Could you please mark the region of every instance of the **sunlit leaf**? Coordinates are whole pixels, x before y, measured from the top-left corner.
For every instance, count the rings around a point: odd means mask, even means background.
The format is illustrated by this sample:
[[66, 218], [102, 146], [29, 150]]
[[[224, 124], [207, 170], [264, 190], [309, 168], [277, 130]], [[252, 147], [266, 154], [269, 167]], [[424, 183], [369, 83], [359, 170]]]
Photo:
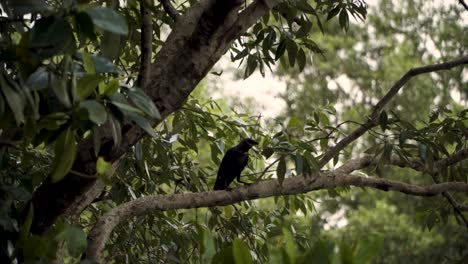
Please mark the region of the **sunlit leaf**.
[[234, 259], [236, 264], [248, 264], [253, 263], [252, 256], [251, 256], [248, 244], [244, 241], [240, 239], [236, 238], [233, 242], [233, 251]]

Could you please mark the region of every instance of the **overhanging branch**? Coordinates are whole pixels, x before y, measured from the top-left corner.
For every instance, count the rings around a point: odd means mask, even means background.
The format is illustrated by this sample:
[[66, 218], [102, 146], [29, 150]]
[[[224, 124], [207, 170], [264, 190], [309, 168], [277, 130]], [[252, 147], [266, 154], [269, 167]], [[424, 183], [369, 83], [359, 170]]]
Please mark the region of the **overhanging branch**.
[[243, 201], [275, 196], [305, 193], [312, 191], [343, 186], [369, 187], [386, 191], [395, 191], [417, 196], [434, 196], [446, 191], [463, 192], [468, 194], [468, 184], [461, 182], [451, 182], [436, 184], [425, 186], [420, 186], [378, 178], [363, 177], [336, 172], [329, 173], [321, 173], [312, 177], [294, 177], [285, 179], [281, 186], [277, 180], [266, 181], [256, 184], [236, 188], [231, 191], [221, 191], [152, 196], [144, 197], [125, 203], [111, 210], [101, 217], [89, 234], [88, 240], [87, 257], [98, 262], [102, 262], [102, 256], [105, 245], [112, 231], [118, 224], [131, 217], [147, 214], [155, 211], [159, 211], [179, 209], [186, 209], [229, 205]]
[[378, 125], [378, 118], [383, 109], [400, 90], [409, 80], [418, 75], [437, 71], [446, 70], [462, 65], [468, 64], [468, 56], [465, 56], [449, 61], [443, 63], [430, 65], [411, 69], [396, 82], [382, 99], [375, 105], [371, 114], [369, 117], [368, 121], [340, 141], [325, 154], [319, 163], [319, 167], [321, 168], [337, 155], [342, 150], [373, 127]]

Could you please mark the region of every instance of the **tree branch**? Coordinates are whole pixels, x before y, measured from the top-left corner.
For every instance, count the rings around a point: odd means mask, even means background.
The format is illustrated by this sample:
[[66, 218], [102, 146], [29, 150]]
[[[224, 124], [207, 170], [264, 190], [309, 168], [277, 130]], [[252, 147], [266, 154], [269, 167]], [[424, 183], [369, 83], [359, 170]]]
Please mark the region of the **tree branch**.
[[349, 135], [340, 141], [327, 152], [323, 156], [319, 163], [319, 167], [321, 168], [337, 155], [342, 150], [347, 146], [365, 133], [370, 129], [378, 124], [378, 118], [383, 109], [388, 103], [400, 90], [410, 79], [418, 75], [443, 70], [447, 70], [460, 65], [468, 64], [468, 56], [464, 56], [453, 60], [438, 64], [431, 65], [410, 69], [403, 77], [394, 84], [388, 92], [375, 106], [367, 122], [355, 130]]
[[163, 8], [170, 17], [176, 22], [180, 16], [179, 12], [174, 8], [170, 2], [170, 0], [159, 0], [161, 3], [163, 7]]
[[369, 187], [386, 191], [396, 191], [411, 195], [420, 196], [434, 196], [446, 191], [451, 191], [468, 193], [468, 184], [461, 182], [451, 182], [436, 184], [425, 186], [419, 186], [378, 178], [362, 177], [336, 172], [318, 174], [313, 177], [293, 177], [284, 179], [282, 186], [277, 180], [262, 181], [264, 182], [236, 188], [230, 191], [221, 191], [152, 196], [144, 197], [125, 203], [111, 210], [101, 217], [91, 231], [88, 238], [87, 258], [97, 261], [98, 263], [102, 261], [104, 247], [112, 231], [118, 224], [133, 216], [148, 214], [154, 211], [161, 211], [179, 209], [187, 209], [204, 207], [223, 206], [245, 201], [274, 196], [298, 194], [323, 189], [346, 186]]
[[[465, 148], [447, 157], [436, 162], [434, 167], [434, 171], [429, 171], [425, 168], [423, 163], [418, 160], [403, 160], [396, 156], [392, 156], [389, 163], [400, 167], [408, 167], [413, 169], [417, 171], [424, 172], [430, 174], [435, 183], [441, 183], [437, 176], [440, 170], [447, 167], [451, 166], [468, 158], [468, 148]], [[373, 156], [367, 156], [357, 159], [351, 160], [342, 166], [335, 171], [342, 173], [350, 173], [356, 170], [362, 169], [377, 163], [377, 159]], [[463, 211], [468, 211], [468, 206], [458, 203], [452, 195], [448, 192], [444, 191], [442, 194], [452, 206], [455, 212], [462, 220], [468, 229], [468, 219], [464, 216]]]
[[[229, 48], [235, 40], [279, 2], [279, 0], [256, 0], [239, 14], [243, 0], [200, 0], [188, 9], [178, 20], [155, 59], [150, 68], [150, 82], [144, 89], [155, 103], [163, 119], [154, 121], [152, 125], [156, 125], [182, 106], [186, 99], [196, 86], [219, 59]], [[48, 177], [34, 193], [30, 203], [34, 205], [34, 210], [42, 213], [34, 215], [31, 232], [35, 234], [42, 234], [52, 226], [58, 216], [62, 215], [81, 195], [89, 190], [96, 183], [96, 179], [86, 179], [73, 174], [69, 174], [62, 180], [53, 184]], [[92, 138], [82, 141], [78, 146], [76, 158], [72, 170], [88, 175], [95, 175], [97, 156], [103, 157], [110, 162], [115, 162], [146, 134], [138, 125], [127, 124], [122, 130], [121, 145], [115, 146], [111, 134], [102, 134], [101, 147], [97, 155], [94, 149], [95, 145]]]
[[464, 7], [467, 12], [468, 10], [468, 6], [465, 2], [464, 0], [459, 0], [459, 3]]
[[[151, 62], [152, 52], [152, 48], [153, 32], [151, 12], [146, 8], [145, 8], [143, 3], [140, 3], [140, 11], [142, 23], [141, 28], [141, 63], [137, 82], [139, 86], [145, 88], [149, 82]], [[148, 5], [152, 4], [152, 0], [141, 0], [146, 2]]]

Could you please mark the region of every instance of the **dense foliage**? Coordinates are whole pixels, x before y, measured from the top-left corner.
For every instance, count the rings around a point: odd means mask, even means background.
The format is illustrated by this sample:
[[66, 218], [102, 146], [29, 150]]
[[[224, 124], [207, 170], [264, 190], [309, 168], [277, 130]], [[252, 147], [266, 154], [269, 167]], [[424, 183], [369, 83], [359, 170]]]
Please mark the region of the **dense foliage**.
[[[438, 5], [416, 0], [394, 5], [395, 1], [383, 0], [370, 9], [364, 1], [326, 1], [286, 0], [279, 3], [236, 38], [227, 52], [232, 62], [242, 65], [242, 76], [247, 79], [253, 72], [273, 70], [288, 84], [283, 97], [288, 107], [281, 116], [271, 120], [263, 118], [252, 105], [234, 113], [227, 100], [213, 100], [211, 83], [196, 81], [182, 99], [184, 105], [167, 114], [151, 88], [162, 76], [153, 76], [145, 85], [142, 62], [143, 57], [158, 58], [171, 33], [200, 2], [213, 2], [218, 11], [231, 8], [232, 1], [217, 5], [214, 1], [131, 1], [15, 1], [3, 0], [0, 24], [0, 210], [1, 262], [48, 263], [53, 260], [68, 263], [79, 262], [88, 245], [87, 235], [103, 214], [127, 202], [148, 196], [211, 191], [223, 153], [242, 138], [252, 137], [261, 143], [251, 153], [249, 165], [243, 176], [249, 183], [277, 179], [280, 184], [291, 177], [306, 177], [337, 168], [350, 161], [368, 155], [376, 159], [356, 172], [361, 175], [422, 185], [444, 182], [467, 182], [468, 164], [465, 157], [441, 168], [439, 163], [467, 150], [468, 124], [466, 69], [462, 67], [422, 75], [410, 81], [378, 115], [376, 123], [348, 147], [326, 160], [339, 142], [371, 120], [373, 107], [410, 68], [447, 61], [464, 55], [468, 41], [461, 5]], [[314, 192], [279, 196], [216, 207], [153, 211], [127, 219], [114, 230], [105, 247], [105, 262], [118, 263], [336, 263], [462, 262], [468, 258], [466, 228], [466, 192], [419, 198], [396, 193], [353, 188], [348, 185]], [[97, 182], [106, 185], [82, 208], [69, 211], [72, 206], [55, 211], [40, 210], [30, 205], [46, 196], [40, 188], [55, 185], [65, 198], [87, 194], [82, 182]], [[148, 54], [141, 27], [145, 25], [145, 11], [150, 15], [152, 43]], [[200, 39], [210, 34], [211, 21], [201, 25]], [[130, 142], [135, 127], [145, 132], [134, 144]], [[240, 8], [243, 12], [252, 3], [273, 1], [241, 1]], [[49, 223], [41, 216], [58, 215]], [[208, 14], [200, 18], [217, 20], [216, 16]], [[51, 207], [63, 200], [50, 200]], [[181, 70], [179, 78], [189, 74]], [[402, 162], [393, 167], [395, 158]]]

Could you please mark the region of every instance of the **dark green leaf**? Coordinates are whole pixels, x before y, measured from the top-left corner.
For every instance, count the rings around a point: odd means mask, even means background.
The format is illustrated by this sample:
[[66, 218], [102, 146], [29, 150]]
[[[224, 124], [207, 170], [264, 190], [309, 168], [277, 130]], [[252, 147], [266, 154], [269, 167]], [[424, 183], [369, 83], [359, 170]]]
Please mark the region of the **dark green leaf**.
[[161, 119], [160, 113], [159, 112], [154, 103], [149, 96], [145, 94], [143, 90], [138, 88], [133, 88], [135, 89], [131, 89], [131, 90], [128, 94], [133, 103], [140, 109], [151, 117], [157, 119]]
[[68, 252], [74, 257], [78, 257], [83, 253], [86, 248], [87, 244], [87, 238], [86, 234], [82, 229], [77, 227], [71, 226], [72, 227], [68, 227], [56, 236], [56, 239], [60, 241], [65, 241], [67, 245]]
[[28, 237], [30, 233], [30, 230], [34, 216], [34, 209], [32, 205], [30, 205], [28, 209], [28, 212], [25, 221], [21, 227], [19, 233], [19, 241], [20, 243], [24, 243]]
[[124, 35], [128, 35], [128, 27], [126, 22], [124, 18], [120, 14], [113, 10], [109, 8], [97, 6], [86, 10], [86, 13], [90, 16], [93, 21], [94, 25], [104, 30], [112, 32], [117, 34]]
[[298, 51], [297, 56], [297, 62], [299, 69], [300, 73], [301, 72], [304, 70], [306, 63], [306, 56], [304, 51], [301, 47]]
[[230, 246], [222, 249], [214, 255], [213, 259], [211, 263], [214, 264], [235, 264], [234, 256], [233, 254], [233, 250], [232, 246]]
[[76, 154], [76, 149], [75, 132], [70, 125], [66, 130], [62, 132], [58, 138], [55, 143], [55, 147], [53, 164], [52, 181], [56, 182], [60, 180], [69, 172], [72, 167]]
[[286, 49], [286, 41], [287, 43], [286, 39], [282, 38], [279, 43], [275, 53], [275, 60], [278, 60], [284, 53]]
[[157, 137], [157, 135], [150, 122], [145, 118], [141, 116], [133, 114], [129, 114], [131, 115], [128, 115], [129, 119], [133, 121], [150, 135], [155, 138]]
[[297, 44], [293, 41], [287, 41], [287, 46], [286, 46], [288, 53], [288, 57], [290, 66], [293, 67], [294, 67], [296, 59], [296, 57], [298, 49]]
[[257, 66], [258, 62], [257, 61], [256, 56], [252, 55], [249, 55], [247, 60], [247, 64], [244, 75], [244, 79], [245, 79], [251, 75], [255, 70]]
[[340, 7], [338, 4], [337, 6], [330, 11], [327, 16], [327, 20], [329, 20], [335, 16], [339, 13], [341, 8]]
[[94, 31], [94, 26], [93, 22], [91, 18], [87, 13], [83, 12], [77, 12], [75, 15], [75, 21], [77, 26], [78, 36], [82, 46], [85, 42], [87, 37], [88, 39], [95, 40], [96, 38], [96, 34]]
[[379, 118], [379, 123], [382, 130], [383, 131], [385, 131], [387, 129], [388, 121], [388, 117], [386, 111], [382, 111]]
[[82, 108], [86, 109], [88, 113], [88, 119], [95, 123], [99, 125], [105, 123], [107, 120], [107, 112], [105, 108], [102, 104], [95, 100], [88, 100], [80, 102], [79, 107]]
[[16, 90], [7, 79], [4, 78], [3, 73], [0, 72], [0, 80], [1, 90], [15, 118], [17, 126], [24, 122], [24, 115], [23, 111], [26, 104], [26, 100], [24, 96], [21, 92]]
[[119, 53], [121, 46], [121, 40], [122, 36], [111, 32], [105, 31], [102, 38], [101, 45], [102, 53], [103, 57], [109, 60], [110, 61], [112, 61], [118, 58]]
[[346, 31], [349, 29], [349, 17], [347, 12], [345, 8], [343, 8], [340, 13], [339, 16], [339, 23], [342, 29]]
[[67, 51], [71, 51], [70, 49], [74, 47], [75, 43], [71, 28], [68, 22], [64, 18], [57, 16], [50, 16], [48, 17], [43, 17], [36, 22], [31, 30], [29, 44], [30, 49], [41, 58], [46, 58], [57, 54], [61, 54]]

